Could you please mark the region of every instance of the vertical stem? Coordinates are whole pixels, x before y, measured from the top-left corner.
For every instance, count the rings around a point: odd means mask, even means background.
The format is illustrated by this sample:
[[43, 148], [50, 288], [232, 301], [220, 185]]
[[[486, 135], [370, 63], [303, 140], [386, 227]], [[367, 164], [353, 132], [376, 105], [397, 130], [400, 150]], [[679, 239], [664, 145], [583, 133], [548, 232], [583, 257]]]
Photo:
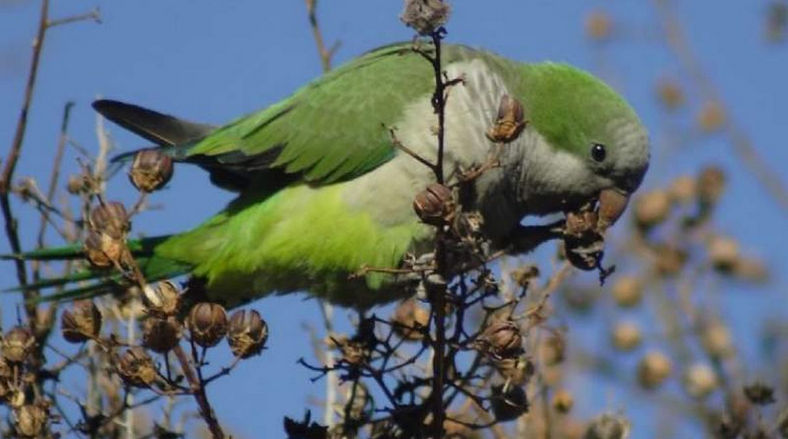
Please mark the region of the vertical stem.
[[[31, 104], [38, 71], [40, 58], [48, 25], [49, 0], [42, 0], [37, 33], [34, 41], [31, 62], [24, 93], [23, 103], [20, 112], [15, 133], [0, 181], [0, 204], [5, 222], [5, 228], [12, 252], [17, 253], [21, 252], [21, 245], [18, 233], [18, 224], [12, 213], [9, 196], [14, 171], [19, 158], [26, 130], [29, 111]], [[34, 297], [38, 292], [25, 291], [25, 309], [31, 325], [35, 325], [35, 313], [36, 309]], [[27, 275], [25, 263], [20, 259], [15, 259], [17, 278], [21, 287], [27, 284]]]
[[189, 383], [194, 397], [199, 407], [200, 414], [205, 421], [214, 439], [222, 439], [226, 437], [218, 421], [210, 404], [205, 391], [205, 387], [192, 368], [188, 356], [180, 345], [176, 345], [173, 351], [178, 359], [185, 376]]

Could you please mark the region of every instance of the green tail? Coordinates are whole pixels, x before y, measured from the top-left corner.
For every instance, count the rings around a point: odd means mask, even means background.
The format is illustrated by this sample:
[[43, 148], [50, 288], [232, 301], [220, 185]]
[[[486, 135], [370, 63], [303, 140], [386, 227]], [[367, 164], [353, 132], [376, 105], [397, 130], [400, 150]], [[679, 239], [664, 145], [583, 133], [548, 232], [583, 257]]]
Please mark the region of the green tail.
[[[56, 293], [41, 296], [41, 301], [63, 301], [94, 297], [119, 291], [129, 287], [130, 283], [115, 269], [99, 269], [89, 267], [74, 271], [66, 276], [42, 279], [24, 286], [19, 286], [4, 290], [2, 292], [18, 292], [34, 290], [59, 289]], [[162, 236], [129, 241], [128, 246], [146, 279], [151, 282], [186, 274], [192, 268], [187, 264], [155, 255], [154, 250], [158, 245], [167, 240], [170, 236]], [[42, 261], [82, 261], [85, 257], [81, 243], [67, 246], [42, 249], [15, 255], [0, 255], [0, 258], [9, 260]]]

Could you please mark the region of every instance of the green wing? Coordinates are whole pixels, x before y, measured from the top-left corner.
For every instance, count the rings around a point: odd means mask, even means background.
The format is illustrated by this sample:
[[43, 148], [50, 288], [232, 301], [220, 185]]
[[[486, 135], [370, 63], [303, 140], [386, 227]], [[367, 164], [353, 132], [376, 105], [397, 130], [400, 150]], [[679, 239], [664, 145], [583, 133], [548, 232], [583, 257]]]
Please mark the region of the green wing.
[[387, 129], [401, 116], [407, 105], [422, 96], [429, 94], [433, 88], [431, 66], [407, 44], [402, 43], [374, 50], [338, 68], [299, 90], [290, 97], [264, 110], [241, 118], [215, 131], [199, 141], [180, 150], [176, 157], [184, 161], [197, 163], [211, 171], [215, 180], [247, 179], [273, 173], [277, 180], [303, 180], [312, 184], [322, 184], [351, 179], [367, 172], [391, 159], [395, 152]]

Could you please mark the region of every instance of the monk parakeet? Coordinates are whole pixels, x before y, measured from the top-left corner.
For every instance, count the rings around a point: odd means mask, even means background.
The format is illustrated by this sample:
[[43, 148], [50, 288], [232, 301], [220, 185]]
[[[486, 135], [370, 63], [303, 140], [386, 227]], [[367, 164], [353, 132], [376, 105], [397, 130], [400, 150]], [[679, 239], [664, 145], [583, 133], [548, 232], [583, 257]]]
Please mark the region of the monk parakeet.
[[[111, 120], [153, 142], [177, 162], [195, 164], [208, 171], [213, 183], [239, 194], [226, 208], [191, 231], [129, 243], [148, 281], [187, 274], [201, 281], [209, 297], [232, 304], [273, 293], [304, 291], [345, 305], [364, 306], [389, 300], [401, 289], [396, 276], [375, 272], [353, 277], [363, 267], [399, 267], [406, 254], [431, 250], [436, 228], [422, 222], [412, 208], [414, 196], [436, 179], [431, 170], [394, 145], [392, 137], [423, 158], [435, 161], [437, 117], [431, 102], [435, 84], [431, 65], [408, 42], [375, 49], [315, 80], [282, 101], [219, 127], [189, 122], [129, 104], [103, 100], [93, 106]], [[525, 64], [463, 46], [443, 45], [443, 67], [448, 78], [463, 78], [461, 83], [451, 87], [445, 112], [445, 167], [449, 185], [457, 180], [459, 172], [483, 164], [497, 145], [485, 135], [495, 123], [501, 101], [507, 95], [521, 104], [526, 128], [500, 150], [499, 164], [476, 178], [462, 207], [481, 213], [484, 232], [495, 251], [515, 252], [527, 249], [517, 244], [523, 217], [571, 210], [606, 191], [626, 200], [640, 184], [650, 160], [647, 133], [635, 112], [619, 94], [594, 76], [567, 65], [553, 63]], [[110, 272], [80, 272], [71, 279], [96, 278], [98, 283], [78, 291], [89, 294], [108, 289], [119, 279]], [[28, 257], [81, 257], [82, 252], [37, 252]]]

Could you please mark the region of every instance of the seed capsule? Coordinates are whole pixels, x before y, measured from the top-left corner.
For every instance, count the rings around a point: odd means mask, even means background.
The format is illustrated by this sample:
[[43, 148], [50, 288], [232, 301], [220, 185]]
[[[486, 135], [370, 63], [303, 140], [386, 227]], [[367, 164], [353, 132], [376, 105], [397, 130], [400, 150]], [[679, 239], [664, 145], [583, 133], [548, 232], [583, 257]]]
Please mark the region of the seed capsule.
[[754, 404], [759, 405], [768, 405], [775, 402], [774, 393], [774, 388], [771, 387], [760, 381], [756, 381], [749, 384], [744, 387], [744, 393], [748, 400]]
[[18, 326], [8, 331], [3, 337], [1, 347], [3, 356], [8, 362], [15, 363], [22, 363], [28, 358], [33, 351], [36, 343], [35, 339], [29, 328]]
[[392, 322], [396, 323], [393, 327], [396, 332], [401, 337], [408, 340], [421, 340], [423, 337], [423, 329], [428, 327], [430, 318], [429, 311], [423, 307], [414, 299], [409, 299], [402, 302], [396, 309], [392, 318]]
[[102, 324], [102, 316], [98, 309], [92, 301], [88, 300], [75, 301], [71, 310], [64, 311], [61, 320], [61, 330], [63, 335], [66, 340], [72, 343], [81, 343], [98, 336], [100, 332]]
[[479, 343], [483, 349], [490, 352], [490, 354], [497, 358], [515, 357], [523, 352], [522, 343], [522, 336], [519, 328], [516, 323], [510, 320], [497, 320], [493, 322], [484, 330], [479, 339]]
[[716, 389], [718, 385], [718, 381], [717, 374], [709, 365], [701, 363], [695, 363], [688, 368], [684, 376], [684, 388], [689, 395], [696, 398], [702, 398], [708, 395]]
[[613, 298], [618, 306], [627, 308], [635, 306], [641, 302], [643, 295], [643, 286], [641, 282], [637, 277], [630, 275], [619, 276], [613, 285], [611, 291]]
[[114, 239], [124, 239], [131, 228], [129, 217], [123, 204], [119, 202], [109, 202], [100, 204], [92, 209], [89, 216], [90, 228], [95, 231], [100, 232]]
[[443, 185], [436, 183], [432, 183], [423, 191], [418, 194], [414, 200], [413, 207], [419, 218], [425, 223], [433, 225], [441, 225], [450, 220], [453, 215], [455, 205], [451, 189]]
[[671, 362], [668, 357], [661, 353], [655, 351], [647, 354], [642, 358], [638, 366], [638, 380], [642, 387], [646, 389], [654, 389], [663, 383], [667, 379], [671, 372], [672, 367]]
[[144, 388], [149, 387], [156, 379], [157, 375], [157, 371], [153, 361], [149, 354], [141, 347], [135, 346], [125, 351], [120, 357], [117, 362], [117, 372], [127, 385]]
[[173, 317], [162, 318], [156, 317], [149, 317], [143, 324], [143, 345], [158, 353], [165, 353], [169, 351], [177, 345], [180, 339], [182, 332], [181, 324]]
[[268, 328], [266, 323], [255, 310], [238, 310], [231, 316], [227, 336], [228, 343], [234, 355], [241, 358], [247, 358], [257, 354], [261, 351], [264, 346], [268, 336]]
[[158, 190], [168, 183], [173, 174], [173, 165], [172, 158], [158, 149], [145, 149], [137, 152], [134, 157], [129, 174], [130, 180], [134, 187], [140, 191], [148, 193]]
[[493, 385], [492, 389], [491, 404], [496, 420], [501, 421], [506, 421], [513, 420], [517, 418], [528, 411], [529, 405], [525, 390], [519, 386]]
[[558, 412], [563, 414], [568, 413], [572, 409], [574, 402], [573, 396], [568, 390], [564, 389], [560, 389], [554, 394], [552, 402], [553, 408]]
[[168, 281], [163, 281], [155, 284], [150, 284], [145, 286], [142, 296], [143, 302], [150, 314], [164, 317], [175, 315], [179, 309], [181, 296], [179, 287], [174, 282]]
[[191, 335], [192, 340], [201, 347], [214, 347], [224, 337], [227, 332], [228, 323], [226, 313], [224, 309], [220, 304], [204, 302], [193, 306], [189, 314], [187, 322]]
[[642, 337], [640, 329], [634, 322], [621, 322], [614, 327], [611, 335], [612, 343], [615, 348], [621, 351], [630, 351], [638, 347], [642, 341]]
[[486, 134], [489, 139], [494, 142], [507, 143], [511, 142], [518, 138], [526, 125], [524, 118], [524, 110], [523, 106], [518, 100], [513, 98], [506, 94], [501, 97], [496, 121]]
[[590, 422], [583, 438], [586, 439], [627, 439], [630, 435], [631, 423], [624, 417], [617, 414], [611, 414], [605, 413]]
[[718, 167], [714, 166], [709, 166], [702, 169], [698, 178], [698, 195], [701, 206], [709, 207], [715, 205], [724, 191], [726, 179], [724, 171]]
[[86, 259], [96, 268], [107, 268], [113, 266], [113, 259], [104, 251], [109, 251], [112, 256], [116, 258], [115, 260], [120, 257], [121, 251], [121, 245], [113, 245], [115, 241], [100, 232], [89, 231], [84, 241], [83, 245]]
[[14, 411], [14, 417], [15, 421], [14, 426], [17, 433], [22, 437], [27, 437], [32, 438], [40, 436], [46, 426], [48, 418], [48, 412], [36, 405], [25, 405]]
[[403, 23], [417, 31], [421, 35], [426, 36], [434, 32], [446, 23], [451, 10], [450, 5], [442, 0], [406, 0], [404, 9], [400, 17]]
[[671, 199], [669, 193], [663, 190], [653, 190], [638, 197], [634, 207], [634, 214], [637, 225], [643, 230], [647, 230], [663, 222], [668, 218], [671, 208]]

